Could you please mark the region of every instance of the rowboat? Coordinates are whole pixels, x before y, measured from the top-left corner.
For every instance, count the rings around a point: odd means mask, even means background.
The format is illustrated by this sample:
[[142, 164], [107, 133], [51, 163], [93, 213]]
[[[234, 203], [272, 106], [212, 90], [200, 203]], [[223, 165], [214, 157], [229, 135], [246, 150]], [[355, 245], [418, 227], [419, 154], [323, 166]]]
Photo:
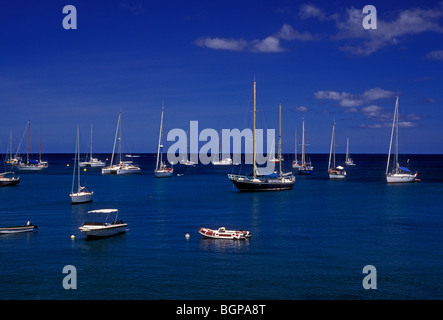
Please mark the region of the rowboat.
[[251, 235], [249, 231], [241, 230], [226, 230], [226, 228], [225, 227], [221, 227], [216, 230], [211, 229], [203, 227], [199, 229], [199, 233], [204, 236], [208, 238], [221, 239], [245, 239], [251, 237]]
[[0, 228], [0, 234], [7, 234], [16, 233], [31, 232], [35, 230], [33, 229], [37, 229], [37, 226], [33, 225], [29, 220], [26, 225], [19, 226], [1, 227]]

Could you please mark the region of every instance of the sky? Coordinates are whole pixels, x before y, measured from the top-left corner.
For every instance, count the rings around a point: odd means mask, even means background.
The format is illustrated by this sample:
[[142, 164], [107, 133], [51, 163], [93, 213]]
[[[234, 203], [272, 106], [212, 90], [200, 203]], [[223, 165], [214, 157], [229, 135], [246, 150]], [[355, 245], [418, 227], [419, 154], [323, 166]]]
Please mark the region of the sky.
[[[14, 147], [22, 137], [28, 120], [31, 124], [30, 151], [39, 152], [40, 130], [43, 130], [43, 153], [73, 153], [75, 149], [76, 127], [81, 127], [81, 152], [88, 152], [91, 122], [94, 126], [93, 147], [95, 153], [111, 153], [118, 115], [122, 111], [124, 153], [156, 152], [162, 103], [165, 107], [164, 124], [165, 133], [174, 128], [189, 130], [190, 121], [198, 121], [200, 130], [211, 128], [218, 130], [251, 127], [251, 95], [254, 78], [257, 84], [258, 107], [257, 118], [263, 129], [278, 128], [278, 104], [282, 104], [283, 152], [295, 152], [295, 130], [300, 144], [303, 117], [309, 153], [328, 153], [331, 139], [332, 123], [336, 123], [337, 153], [344, 152], [349, 137], [351, 153], [388, 153], [395, 97], [399, 96], [400, 128], [399, 153], [443, 153], [443, 1], [246, 1], [144, 1], [140, 0], [102, 1], [2, 1], [0, 13], [0, 146], [2, 153], [6, 152], [12, 130]], [[367, 4], [376, 7], [377, 29], [364, 29], [362, 22], [366, 15], [362, 11]], [[74, 5], [77, 15], [77, 29], [65, 29], [62, 22], [69, 14], [63, 12], [64, 5]], [[20, 150], [26, 151], [26, 136]], [[174, 142], [165, 142], [166, 148]]]

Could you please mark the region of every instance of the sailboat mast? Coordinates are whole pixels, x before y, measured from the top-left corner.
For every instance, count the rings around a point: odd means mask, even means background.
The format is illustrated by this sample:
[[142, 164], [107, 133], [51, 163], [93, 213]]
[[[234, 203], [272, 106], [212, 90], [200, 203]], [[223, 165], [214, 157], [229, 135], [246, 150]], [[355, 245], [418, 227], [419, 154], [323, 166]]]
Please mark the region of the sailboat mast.
[[28, 134], [27, 149], [27, 159], [26, 164], [29, 165], [29, 148], [30, 132], [30, 120], [28, 120]]
[[40, 144], [39, 155], [39, 165], [41, 162], [41, 155], [42, 141], [42, 128], [41, 130]]
[[390, 145], [389, 146], [388, 159], [387, 163], [386, 172], [385, 174], [387, 175], [389, 170], [390, 159], [392, 146], [393, 137], [395, 125], [396, 117], [398, 102], [398, 96], [397, 96], [393, 119], [393, 121], [391, 133]]
[[256, 83], [254, 78], [254, 93], [253, 120], [253, 178], [256, 179]]
[[[79, 140], [80, 142], [79, 133], [79, 125], [77, 128], [77, 133], [76, 154], [77, 161], [75, 162], [78, 162], [80, 161], [80, 155]], [[78, 181], [78, 191], [80, 188], [80, 166], [76, 163], [77, 167]]]
[[304, 121], [304, 117], [302, 120], [302, 165], [306, 164], [305, 163], [305, 132]]
[[279, 143], [278, 154], [279, 166], [279, 170], [280, 176], [282, 173], [282, 163], [281, 144], [281, 102], [279, 105]]
[[110, 166], [112, 166], [114, 157], [116, 143], [118, 135], [119, 125], [120, 124], [121, 112], [119, 114], [118, 121], [116, 129], [115, 137], [114, 142], [113, 150], [111, 158]]
[[335, 150], [336, 145], [334, 144], [336, 144], [335, 141], [335, 122], [334, 124], [334, 128], [333, 133], [334, 131], [333, 138], [333, 148], [334, 148], [333, 152], [334, 152], [333, 156], [333, 160], [334, 168], [336, 168]]
[[347, 138], [347, 142], [346, 153], [345, 161], [348, 161], [349, 155], [349, 138]]
[[93, 125], [91, 122], [91, 126], [90, 141], [90, 148], [89, 161], [91, 161], [92, 157], [92, 151], [93, 147], [92, 149], [93, 133]]
[[157, 171], [159, 168], [159, 159], [161, 155], [160, 152], [161, 140], [162, 136], [163, 124], [164, 104], [162, 104], [162, 111], [161, 116], [160, 129], [159, 133], [158, 148], [157, 156], [156, 169]]
[[334, 121], [332, 132], [331, 141], [330, 150], [328, 166], [328, 171], [331, 167], [331, 162], [332, 150], [334, 138], [335, 124], [335, 123]]
[[395, 167], [397, 168], [399, 167], [398, 158], [398, 138], [399, 120], [399, 112], [398, 107], [399, 109], [398, 102], [398, 95], [396, 101], [396, 106], [395, 110], [396, 114], [396, 142], [395, 159]]

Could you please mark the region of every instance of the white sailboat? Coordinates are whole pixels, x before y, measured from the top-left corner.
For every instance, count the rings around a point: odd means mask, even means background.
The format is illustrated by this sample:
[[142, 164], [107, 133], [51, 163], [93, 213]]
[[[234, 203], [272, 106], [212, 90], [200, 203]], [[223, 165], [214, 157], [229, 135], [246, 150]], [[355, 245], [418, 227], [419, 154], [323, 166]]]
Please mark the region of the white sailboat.
[[162, 108], [161, 119], [159, 137], [158, 146], [157, 159], [156, 164], [156, 168], [154, 171], [155, 177], [159, 178], [170, 177], [173, 175], [173, 169], [167, 166], [163, 160], [162, 158], [163, 154], [163, 145], [162, 141], [163, 133], [163, 125], [164, 109], [164, 105], [162, 105]]
[[354, 162], [353, 161], [351, 157], [350, 159], [349, 152], [349, 138], [347, 138], [347, 143], [346, 154], [346, 158], [345, 162], [346, 166], [355, 166]]
[[[334, 121], [332, 132], [331, 142], [329, 158], [328, 169], [329, 178], [332, 179], [344, 179], [346, 176], [346, 172], [343, 166], [336, 166], [335, 147], [335, 123]], [[333, 152], [333, 165], [331, 168], [331, 158]]]
[[[140, 167], [136, 165], [131, 161], [122, 161], [121, 158], [121, 111], [119, 114], [116, 131], [112, 155], [110, 165], [101, 169], [102, 175], [113, 174], [121, 175], [128, 174], [136, 174], [141, 173]], [[119, 158], [117, 163], [113, 165], [115, 150], [117, 139], [118, 137], [119, 143]]]
[[102, 167], [106, 166], [106, 163], [102, 161], [97, 158], [94, 158], [93, 155], [92, 150], [94, 149], [92, 148], [93, 126], [91, 122], [90, 144], [90, 148], [89, 159], [88, 161], [80, 162], [79, 161], [79, 166], [82, 167]]
[[[195, 162], [194, 162], [189, 159], [187, 151], [186, 152], [183, 156], [183, 158], [184, 159], [180, 160], [180, 164], [190, 168], [196, 167], [196, 166]], [[188, 137], [188, 131], [186, 136]]]
[[[398, 120], [399, 116], [399, 112], [398, 95], [396, 101], [392, 127], [390, 143], [387, 164], [386, 170], [385, 174], [387, 183], [400, 183], [413, 182], [417, 181], [418, 173], [413, 174], [410, 169], [406, 167], [402, 167], [399, 165], [398, 152], [398, 132], [399, 122]], [[389, 172], [390, 161], [392, 144], [393, 140], [394, 132], [395, 130], [395, 154], [393, 163], [391, 171]]]
[[[86, 187], [82, 187], [80, 181], [80, 172], [79, 159], [80, 155], [79, 140], [79, 127], [77, 127], [77, 134], [76, 145], [74, 165], [73, 174], [72, 187], [70, 195], [72, 205], [75, 204], [91, 202], [93, 199], [93, 191], [91, 192], [86, 189]], [[76, 175], [77, 173], [77, 192], [74, 192], [74, 188], [75, 184]]]
[[313, 169], [314, 167], [312, 166], [310, 160], [308, 163], [306, 160], [306, 152], [305, 135], [305, 131], [304, 118], [301, 120], [303, 121], [302, 130], [302, 156], [301, 165], [299, 169], [298, 167], [298, 174], [303, 175], [309, 175], [313, 173]]
[[30, 160], [29, 157], [29, 150], [30, 130], [30, 121], [28, 121], [28, 132], [27, 153], [26, 163], [20, 162], [17, 167], [19, 170], [26, 171], [39, 171], [48, 167], [48, 163], [46, 161], [42, 161], [41, 159], [42, 139], [42, 129], [41, 132], [40, 143], [39, 160]]

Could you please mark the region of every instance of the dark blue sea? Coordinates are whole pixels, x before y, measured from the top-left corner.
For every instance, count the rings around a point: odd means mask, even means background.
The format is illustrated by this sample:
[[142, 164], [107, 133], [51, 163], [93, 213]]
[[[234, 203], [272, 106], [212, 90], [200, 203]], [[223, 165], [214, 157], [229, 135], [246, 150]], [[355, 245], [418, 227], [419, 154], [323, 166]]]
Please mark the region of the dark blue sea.
[[[164, 179], [154, 179], [155, 156], [147, 153], [133, 159], [142, 167], [142, 174], [123, 176], [102, 176], [99, 169], [89, 169], [81, 174], [83, 182], [95, 195], [91, 204], [71, 205], [69, 197], [72, 180], [73, 154], [48, 154], [49, 169], [39, 173], [19, 173], [21, 180], [18, 186], [0, 188], [0, 226], [25, 224], [30, 219], [39, 229], [31, 234], [0, 235], [0, 299], [107, 299], [188, 300], [227, 299], [231, 300], [366, 299], [443, 299], [443, 155], [408, 155], [410, 168], [419, 172], [420, 183], [387, 185], [384, 176], [387, 155], [353, 154], [356, 167], [348, 167], [346, 181], [329, 181], [327, 174], [328, 155], [316, 154], [311, 156], [315, 174], [311, 176], [297, 176], [294, 189], [289, 191], [254, 193], [239, 193], [225, 175], [239, 172], [239, 167], [200, 165], [194, 168], [173, 167], [180, 176]], [[119, 218], [128, 223], [129, 230], [126, 234], [98, 240], [88, 240], [78, 229], [86, 217], [87, 211], [102, 208], [119, 208]], [[204, 239], [198, 232], [199, 227], [221, 227], [250, 230], [252, 237], [245, 241]], [[76, 267], [77, 289], [66, 290], [63, 286], [65, 265]], [[376, 289], [364, 289], [365, 265], [374, 265]], [[285, 163], [289, 170], [292, 161], [288, 155]], [[96, 155], [103, 160], [108, 155]]]

